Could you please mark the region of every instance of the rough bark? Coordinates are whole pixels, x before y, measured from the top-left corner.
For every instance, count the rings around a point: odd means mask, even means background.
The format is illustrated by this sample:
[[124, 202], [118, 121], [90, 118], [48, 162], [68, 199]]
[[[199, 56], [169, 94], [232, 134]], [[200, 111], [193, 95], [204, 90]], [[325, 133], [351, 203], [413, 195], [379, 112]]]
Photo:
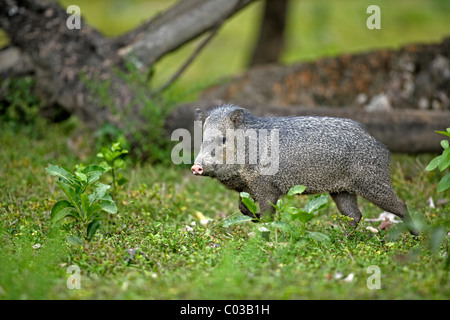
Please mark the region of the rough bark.
[[[5, 78], [26, 72], [36, 77], [36, 93], [49, 105], [61, 105], [71, 113], [77, 115], [88, 125], [95, 128], [105, 122], [109, 122], [126, 131], [146, 131], [141, 111], [145, 97], [140, 96], [138, 100], [135, 85], [131, 84], [119, 75], [120, 71], [126, 72], [124, 65], [128, 61], [134, 62], [135, 67], [145, 70], [165, 54], [175, 49], [212, 28], [225, 14], [231, 16], [253, 0], [233, 0], [229, 1], [213, 0], [183, 0], [167, 11], [125, 35], [115, 38], [106, 38], [82, 20], [80, 30], [67, 28], [66, 21], [69, 16], [57, 3], [43, 0], [0, 0], [0, 27], [9, 35], [10, 47], [2, 52], [8, 58], [0, 62], [0, 75]], [[17, 67], [17, 63], [27, 61], [26, 68]], [[140, 88], [140, 92], [149, 91], [148, 88]]]
[[[71, 113], [77, 115], [91, 127], [95, 127], [107, 121], [118, 125], [120, 121], [106, 105], [92, 94], [92, 85], [105, 81], [110, 81], [110, 85], [105, 95], [119, 107], [127, 106], [133, 98], [133, 93], [125, 82], [113, 71], [113, 67], [121, 68], [123, 62], [116, 53], [116, 47], [96, 30], [82, 21], [81, 29], [68, 29], [66, 25], [68, 14], [56, 2], [24, 0], [16, 2], [17, 1], [0, 1], [0, 25], [8, 34], [12, 48], [17, 48], [16, 53], [22, 53], [15, 58], [20, 60], [25, 58], [29, 63], [29, 71], [36, 79], [35, 91], [47, 105], [57, 104], [63, 106]], [[8, 68], [3, 76], [16, 76]]]
[[389, 110], [387, 109], [397, 109], [450, 110], [450, 38], [446, 38], [440, 43], [434, 44], [409, 45], [397, 50], [380, 50], [359, 54], [347, 54], [332, 58], [327, 58], [308, 63], [300, 63], [288, 66], [274, 65], [253, 68], [223, 84], [211, 88], [204, 93], [200, 100], [213, 102], [218, 100], [255, 105], [259, 104], [285, 106], [327, 106], [334, 107], [353, 106], [357, 108]]
[[207, 31], [211, 30], [221, 18], [227, 15], [238, 11], [254, 0], [210, 0], [206, 1], [202, 0], [184, 0], [179, 2], [174, 6], [142, 26], [118, 38], [115, 42], [118, 44], [127, 44], [120, 48], [119, 53], [121, 56], [131, 58], [138, 63], [140, 67], [147, 68], [160, 59], [163, 55], [177, 49], [182, 45]]

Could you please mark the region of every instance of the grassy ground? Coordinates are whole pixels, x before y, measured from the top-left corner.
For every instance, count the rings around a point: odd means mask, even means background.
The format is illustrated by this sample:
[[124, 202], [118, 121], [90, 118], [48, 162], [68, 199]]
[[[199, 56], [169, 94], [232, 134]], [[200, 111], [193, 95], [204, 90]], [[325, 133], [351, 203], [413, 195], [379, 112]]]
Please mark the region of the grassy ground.
[[[123, 173], [130, 181], [117, 194], [118, 215], [104, 215], [104, 222], [91, 241], [84, 241], [81, 246], [71, 245], [65, 240], [69, 236], [82, 234], [83, 230], [71, 220], [53, 226], [50, 221], [50, 212], [55, 202], [65, 196], [44, 169], [50, 163], [72, 168], [78, 163], [99, 162], [95, 155], [100, 149], [74, 119], [60, 125], [35, 122], [33, 113], [28, 125], [0, 122], [0, 299], [356, 299], [449, 299], [450, 289], [445, 263], [449, 240], [435, 244], [441, 225], [448, 232], [450, 214], [441, 206], [430, 208], [426, 202], [431, 196], [435, 202], [450, 195], [435, 192], [441, 174], [423, 171], [434, 155], [393, 155], [392, 177], [395, 188], [408, 205], [414, 217], [429, 227], [418, 240], [405, 233], [399, 233], [399, 225], [375, 235], [365, 228], [376, 224], [363, 220], [353, 233], [348, 229], [331, 200], [309, 224], [307, 229], [327, 234], [331, 242], [321, 243], [305, 238], [297, 223], [284, 216], [279, 217], [293, 228], [272, 231], [268, 242], [262, 238], [257, 224], [245, 223], [224, 228], [223, 220], [238, 213], [237, 194], [225, 189], [218, 182], [191, 176], [188, 166], [175, 166], [170, 163], [155, 165], [129, 162]], [[365, 27], [367, 1], [293, 1], [288, 36], [288, 46], [282, 59], [285, 63], [378, 47], [395, 47], [410, 42], [439, 41], [448, 31], [448, 1], [378, 1], [382, 11], [382, 30], [370, 31]], [[175, 92], [189, 92], [190, 100], [199, 92], [198, 88], [244, 69], [261, 4], [254, 4], [232, 19], [177, 83]], [[97, 1], [60, 1], [67, 4], [79, 4], [86, 20], [110, 36], [123, 32], [170, 4], [160, 1], [136, 1], [134, 6], [120, 7], [120, 2]], [[161, 82], [176, 69], [196, 44], [191, 45], [163, 59], [157, 66], [157, 81]], [[368, 289], [369, 266], [379, 266], [381, 289]], [[69, 266], [79, 267], [80, 289], [68, 290]], [[375, 218], [382, 210], [361, 199], [360, 205], [364, 218]], [[18, 91], [19, 100], [34, 105], [34, 99], [27, 94], [23, 98]], [[298, 197], [296, 204], [303, 207], [308, 197]], [[199, 222], [203, 215], [211, 220], [205, 226]], [[187, 101], [180, 96], [179, 103]]]
[[[373, 223], [363, 220], [354, 232], [348, 229], [331, 201], [308, 225], [309, 230], [322, 232], [330, 238], [330, 243], [320, 243], [302, 236], [297, 225], [284, 216], [280, 218], [293, 228], [288, 230], [272, 230], [269, 242], [262, 238], [257, 225], [249, 222], [225, 228], [222, 220], [237, 213], [237, 194], [225, 189], [217, 182], [192, 176], [187, 168], [164, 165], [130, 164], [123, 173], [130, 181], [117, 194], [119, 214], [104, 216], [105, 221], [92, 240], [79, 246], [68, 245], [67, 236], [81, 234], [82, 230], [71, 220], [55, 225], [50, 224], [50, 211], [56, 200], [64, 197], [51, 176], [47, 175], [44, 169], [50, 162], [71, 167], [81, 161], [77, 154], [86, 156], [84, 163], [95, 162], [95, 150], [84, 136], [84, 150], [69, 148], [65, 139], [73, 129], [73, 124], [34, 126], [32, 130], [18, 129], [4, 124], [0, 136], [1, 151], [0, 184], [0, 257], [1, 263], [0, 284], [0, 298], [5, 299], [301, 299], [449, 299], [450, 289], [444, 255], [449, 246], [446, 240], [433, 253], [429, 248], [431, 233], [425, 232], [418, 240], [405, 233], [397, 234], [398, 226], [374, 235], [365, 228]], [[433, 210], [426, 203], [430, 196], [436, 201], [445, 196], [434, 191], [440, 175], [423, 171], [432, 155], [411, 156], [395, 155], [392, 164], [392, 179], [399, 194], [408, 204], [415, 218], [428, 225], [448, 225], [449, 215], [441, 206]], [[79, 267], [81, 290], [67, 288], [68, 268], [71, 264]], [[367, 280], [373, 274], [367, 272], [370, 265], [379, 267], [381, 289], [368, 289]], [[366, 201], [359, 201], [365, 218], [376, 218], [381, 210]], [[210, 219], [207, 225], [200, 224], [198, 212]], [[298, 197], [296, 205], [303, 206], [308, 197]]]

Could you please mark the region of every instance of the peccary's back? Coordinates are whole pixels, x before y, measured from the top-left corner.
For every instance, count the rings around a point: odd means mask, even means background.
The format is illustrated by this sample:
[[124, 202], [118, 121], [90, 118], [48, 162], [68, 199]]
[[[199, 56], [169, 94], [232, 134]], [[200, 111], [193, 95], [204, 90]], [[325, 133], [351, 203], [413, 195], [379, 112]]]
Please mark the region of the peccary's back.
[[343, 190], [351, 190], [356, 183], [363, 183], [367, 180], [374, 179], [389, 179], [389, 152], [386, 147], [369, 134], [361, 124], [353, 120], [328, 117], [267, 117], [263, 118], [251, 117], [247, 120], [246, 126], [254, 128], [263, 128], [269, 130], [275, 129], [279, 130], [279, 171], [272, 177], [273, 181], [284, 194], [294, 184], [302, 184], [307, 186], [308, 193], [327, 192], [337, 192]]

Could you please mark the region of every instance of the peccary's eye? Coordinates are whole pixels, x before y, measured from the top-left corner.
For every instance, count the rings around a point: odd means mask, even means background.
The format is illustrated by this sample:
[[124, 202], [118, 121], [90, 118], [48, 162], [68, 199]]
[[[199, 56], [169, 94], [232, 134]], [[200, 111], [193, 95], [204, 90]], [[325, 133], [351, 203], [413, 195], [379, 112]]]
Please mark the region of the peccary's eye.
[[224, 139], [222, 141], [224, 145], [226, 142], [226, 137], [221, 138]]

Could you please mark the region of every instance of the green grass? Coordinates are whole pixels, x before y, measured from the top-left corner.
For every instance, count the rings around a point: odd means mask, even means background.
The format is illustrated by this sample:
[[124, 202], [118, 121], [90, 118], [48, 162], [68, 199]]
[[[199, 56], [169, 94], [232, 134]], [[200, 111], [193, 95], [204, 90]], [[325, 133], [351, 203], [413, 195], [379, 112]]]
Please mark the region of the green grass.
[[[38, 125], [32, 130], [19, 129], [3, 123], [0, 137], [1, 151], [0, 186], [3, 191], [0, 195], [0, 299], [355, 299], [449, 299], [450, 291], [444, 254], [448, 247], [448, 240], [444, 241], [436, 252], [430, 251], [427, 232], [416, 241], [407, 232], [395, 237], [397, 226], [374, 235], [365, 228], [372, 223], [363, 220], [351, 236], [332, 202], [309, 223], [309, 229], [327, 234], [332, 241], [328, 244], [302, 239], [294, 222], [285, 217], [280, 218], [293, 226], [291, 231], [272, 231], [269, 243], [263, 240], [256, 224], [250, 223], [224, 228], [221, 220], [237, 213], [237, 194], [226, 189], [215, 181], [192, 176], [186, 167], [129, 163], [125, 173], [131, 181], [117, 193], [119, 215], [105, 216], [105, 222], [92, 239], [81, 246], [70, 246], [65, 240], [67, 236], [81, 232], [71, 220], [53, 227], [50, 222], [50, 211], [55, 201], [64, 196], [44, 169], [50, 162], [70, 167], [81, 161], [74, 149], [68, 148], [67, 139], [73, 132], [74, 124], [70, 122], [56, 125]], [[399, 194], [407, 203], [415, 217], [427, 224], [448, 224], [450, 214], [441, 207], [432, 210], [425, 201], [431, 196], [435, 201], [447, 195], [434, 192], [440, 174], [426, 172], [424, 168], [433, 155], [410, 156], [395, 155], [392, 162], [392, 179]], [[69, 265], [76, 265], [80, 268], [81, 289], [69, 290], [66, 285]], [[381, 290], [369, 290], [365, 284], [370, 275], [366, 269], [374, 264], [380, 268]], [[86, 162], [96, 161], [94, 144], [85, 133], [81, 137]], [[378, 216], [381, 210], [366, 201], [359, 201], [365, 218]], [[212, 220], [206, 225], [200, 225], [197, 211]], [[307, 196], [295, 200], [300, 207], [306, 203]], [[354, 278], [349, 283], [344, 280], [351, 273]], [[132, 260], [126, 249], [134, 249]]]
[[[356, 299], [448, 299], [450, 295], [447, 266], [448, 238], [434, 251], [429, 248], [436, 232], [426, 232], [416, 240], [396, 226], [374, 235], [365, 227], [378, 225], [363, 220], [353, 233], [347, 228], [332, 201], [308, 225], [308, 230], [325, 233], [332, 240], [326, 244], [302, 238], [295, 223], [285, 216], [280, 217], [292, 227], [288, 230], [271, 231], [270, 241], [263, 241], [257, 224], [247, 223], [224, 228], [222, 221], [238, 213], [237, 195], [215, 181], [192, 176], [188, 166], [175, 166], [170, 163], [154, 165], [129, 161], [122, 173], [130, 180], [117, 194], [118, 215], [104, 216], [104, 222], [91, 241], [79, 246], [68, 245], [66, 238], [83, 232], [72, 220], [51, 226], [50, 213], [55, 202], [64, 197], [53, 177], [46, 174], [45, 169], [50, 163], [72, 168], [78, 163], [100, 162], [95, 156], [102, 146], [74, 119], [58, 124], [49, 124], [39, 120], [33, 123], [37, 108], [33, 99], [27, 100], [27, 87], [17, 89], [13, 98], [33, 105], [30, 110], [20, 104], [30, 123], [14, 122], [18, 116], [11, 114], [8, 122], [0, 121], [0, 299]], [[348, 52], [354, 52], [383, 47], [395, 48], [405, 43], [438, 41], [448, 33], [448, 1], [378, 1], [382, 14], [382, 30], [369, 31], [365, 26], [367, 1], [292, 1], [287, 47], [281, 62], [290, 63]], [[218, 36], [190, 67], [171, 91], [175, 104], [194, 99], [203, 87], [244, 70], [255, 33], [261, 3], [251, 5], [228, 22]], [[448, 233], [450, 213], [441, 206], [430, 208], [426, 202], [431, 196], [437, 204], [439, 199], [450, 198], [449, 193], [436, 194], [436, 186], [443, 174], [436, 172], [427, 172], [423, 169], [435, 155], [394, 155], [391, 166], [393, 183], [400, 197], [404, 199], [414, 217], [429, 226], [443, 226]], [[133, 7], [99, 1], [60, 1], [65, 4], [78, 4], [88, 22], [110, 37], [132, 28], [171, 4], [164, 1], [136, 1]], [[162, 83], [180, 64], [195, 47], [194, 43], [164, 58], [156, 67], [157, 83]], [[66, 268], [76, 264], [80, 269], [81, 290], [69, 290], [66, 283], [69, 275]], [[367, 289], [367, 268], [374, 265], [380, 268], [381, 290]], [[382, 211], [362, 198], [359, 204], [364, 218], [375, 218]], [[211, 220], [206, 226], [199, 223], [202, 214]], [[299, 207], [307, 202], [306, 196], [295, 199]], [[349, 275], [353, 275], [353, 281], [344, 281]]]

